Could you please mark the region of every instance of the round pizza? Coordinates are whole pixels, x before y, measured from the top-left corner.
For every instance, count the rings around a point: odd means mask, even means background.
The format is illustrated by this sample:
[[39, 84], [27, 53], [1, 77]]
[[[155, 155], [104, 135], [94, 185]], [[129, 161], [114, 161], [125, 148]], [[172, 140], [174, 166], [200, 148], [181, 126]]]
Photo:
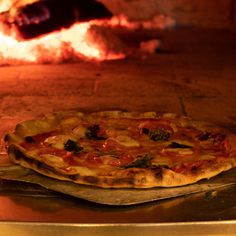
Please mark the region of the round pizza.
[[6, 135], [5, 140], [9, 157], [15, 163], [34, 170], [44, 175], [61, 180], [66, 180], [81, 184], [96, 186], [106, 188], [143, 188], [180, 186], [197, 182], [202, 179], [207, 179], [236, 166], [236, 136], [221, 128], [201, 122], [194, 121], [187, 117], [168, 113], [160, 115], [154, 112], [141, 113], [137, 112], [108, 111], [91, 113], [73, 112], [66, 111], [49, 115], [39, 119], [25, 121], [17, 125], [14, 131]]

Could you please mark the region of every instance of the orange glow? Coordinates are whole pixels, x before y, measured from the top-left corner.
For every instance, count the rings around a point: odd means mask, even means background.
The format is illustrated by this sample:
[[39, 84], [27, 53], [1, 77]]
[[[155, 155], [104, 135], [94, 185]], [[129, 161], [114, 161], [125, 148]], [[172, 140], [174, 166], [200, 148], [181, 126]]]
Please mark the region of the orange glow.
[[12, 6], [17, 7], [27, 4], [29, 4], [37, 1], [39, 0], [0, 0], [0, 12], [6, 11], [10, 9]]
[[13, 2], [12, 0], [0, 0], [0, 12], [6, 11], [12, 6]]
[[127, 16], [123, 15], [116, 16], [111, 19], [112, 20], [107, 21], [107, 25], [108, 25], [111, 27], [116, 27], [118, 26], [126, 28], [132, 30], [147, 29], [145, 30], [163, 29], [172, 28], [176, 25], [176, 21], [171, 17], [165, 15], [161, 15], [157, 14], [159, 15], [154, 15], [151, 19], [147, 20], [143, 20], [139, 21], [138, 20], [134, 21], [130, 21]]
[[98, 44], [91, 43], [88, 32], [92, 23], [78, 23], [67, 29], [51, 33], [42, 37], [31, 40], [25, 41], [18, 41], [13, 37], [7, 36], [0, 32], [0, 60], [3, 63], [13, 63], [18, 61], [36, 63], [57, 63], [65, 60], [72, 59], [80, 59], [78, 58], [97, 60], [116, 59], [125, 57], [125, 55], [121, 53], [112, 55], [110, 54], [103, 53]]
[[[115, 27], [122, 27], [128, 30], [146, 29], [150, 30], [158, 28], [159, 29], [173, 27], [175, 23], [172, 18], [161, 16], [155, 16], [152, 20], [146, 21], [130, 22], [126, 16], [116, 16], [109, 20], [98, 20], [82, 23], [76, 23], [69, 28], [56, 31], [34, 39], [23, 41], [19, 41], [12, 35], [10, 36], [0, 31], [0, 65], [6, 64], [39, 63], [57, 63], [67, 61], [72, 61], [81, 59], [86, 60], [93, 60], [100, 61], [107, 60], [122, 59], [128, 56], [129, 52], [126, 46], [111, 30]], [[0, 0], [0, 12], [8, 9], [21, 3], [37, 1], [38, 0]]]
[[[68, 29], [64, 29], [50, 33], [34, 39], [23, 41], [18, 41], [13, 32], [10, 33], [13, 35], [8, 35], [0, 31], [0, 65], [5, 64], [32, 63], [57, 63], [69, 60], [79, 60], [77, 59], [95, 60], [102, 61], [100, 60], [118, 59], [126, 57], [122, 52], [114, 52], [100, 45], [103, 42], [96, 42], [96, 40], [92, 38], [98, 36], [92, 34], [90, 28], [95, 24], [101, 25], [104, 21], [97, 21], [82, 23], [77, 23], [73, 25]], [[10, 13], [14, 14], [15, 7], [37, 1], [38, 0], [0, 0], [0, 12], [11, 10]]]

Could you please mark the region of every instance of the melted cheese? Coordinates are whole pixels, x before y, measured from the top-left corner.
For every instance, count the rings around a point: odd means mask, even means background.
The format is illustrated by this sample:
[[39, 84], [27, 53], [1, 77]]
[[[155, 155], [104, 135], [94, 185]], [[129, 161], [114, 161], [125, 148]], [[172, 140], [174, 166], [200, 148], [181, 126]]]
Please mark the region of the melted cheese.
[[86, 130], [87, 130], [84, 126], [80, 125], [81, 126], [77, 126], [77, 127], [72, 130], [74, 131], [72, 131], [74, 135], [78, 138], [82, 138], [85, 137]]
[[165, 156], [164, 157], [160, 155], [156, 155], [156, 156], [155, 158], [151, 160], [151, 163], [154, 165], [165, 165], [169, 166], [171, 162], [170, 160], [171, 159]]
[[118, 137], [114, 138], [117, 143], [123, 146], [130, 147], [139, 147], [140, 145], [140, 143], [136, 140], [128, 136], [120, 135], [121, 136], [116, 136]]
[[126, 147], [139, 147], [140, 145], [140, 143], [134, 139], [131, 138], [127, 136], [118, 136], [115, 138], [111, 137], [106, 140], [105, 141], [103, 145], [104, 148], [109, 147], [111, 145], [118, 145]]
[[172, 140], [172, 142], [174, 142], [184, 145], [186, 145], [191, 146], [188, 148], [172, 148], [167, 146], [167, 147], [162, 150], [163, 153], [168, 152], [174, 153], [185, 156], [186, 155], [190, 155], [194, 154], [194, 152], [192, 148], [191, 147], [194, 147], [194, 143], [191, 142], [186, 140]]
[[43, 157], [43, 161], [50, 166], [57, 167], [57, 168], [61, 168], [65, 166], [65, 164], [62, 158], [61, 157], [50, 154], [44, 154]]
[[191, 155], [195, 152], [190, 148], [167, 148], [162, 150], [163, 153], [168, 152], [176, 153], [182, 155]]
[[75, 141], [75, 139], [69, 135], [56, 135], [58, 136], [54, 136], [48, 137], [48, 138], [44, 140], [44, 144], [45, 144], [52, 147], [59, 149], [64, 149], [64, 146], [65, 144], [69, 139]]

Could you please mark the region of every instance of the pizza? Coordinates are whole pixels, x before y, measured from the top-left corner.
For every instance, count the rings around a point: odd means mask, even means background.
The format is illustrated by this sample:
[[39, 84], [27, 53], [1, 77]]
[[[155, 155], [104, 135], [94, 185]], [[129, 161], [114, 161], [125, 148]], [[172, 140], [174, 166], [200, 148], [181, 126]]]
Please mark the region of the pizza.
[[105, 188], [144, 188], [180, 186], [194, 183], [202, 179], [208, 179], [220, 173], [236, 166], [236, 135], [216, 126], [193, 120], [187, 117], [169, 113], [159, 114], [152, 112], [141, 113], [137, 112], [107, 111], [88, 113], [73, 111], [66, 111], [51, 114], [38, 119], [24, 121], [18, 124], [13, 132], [9, 132], [5, 137], [6, 148], [11, 161], [24, 167], [29, 168], [41, 174], [57, 179], [71, 181], [79, 184], [95, 186]]

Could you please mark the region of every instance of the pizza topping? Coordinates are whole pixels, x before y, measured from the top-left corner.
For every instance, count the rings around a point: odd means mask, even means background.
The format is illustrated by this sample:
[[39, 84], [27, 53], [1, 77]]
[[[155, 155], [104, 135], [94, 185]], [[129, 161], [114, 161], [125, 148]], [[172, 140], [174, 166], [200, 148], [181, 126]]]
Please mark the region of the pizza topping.
[[94, 166], [98, 166], [97, 167], [101, 165], [103, 163], [101, 157], [97, 156], [97, 155], [92, 153], [88, 153], [86, 156], [86, 161], [87, 165], [92, 166], [90, 165]]
[[162, 150], [162, 154], [164, 154], [173, 157], [184, 157], [191, 156], [197, 151], [197, 147], [192, 143], [188, 141], [184, 140], [181, 140], [181, 144], [179, 141], [173, 141], [165, 147]]
[[211, 134], [210, 132], [206, 132], [202, 133], [197, 137], [199, 141], [205, 141], [209, 139]]
[[226, 137], [225, 135], [220, 133], [215, 133], [205, 132], [201, 134], [197, 137], [199, 141], [203, 141], [212, 140], [213, 144], [219, 144], [224, 141]]
[[50, 132], [41, 133], [31, 136], [33, 135], [29, 135], [24, 137], [24, 141], [29, 144], [37, 143], [38, 144], [42, 142], [45, 142], [43, 141], [50, 137], [54, 137], [58, 135], [57, 134], [56, 131], [54, 131]]
[[170, 148], [191, 148], [193, 147], [185, 144], [181, 144], [176, 142], [171, 142], [171, 144], [167, 146]]
[[72, 130], [73, 135], [77, 137], [77, 138], [81, 138], [85, 137], [86, 133], [86, 128], [84, 126], [80, 125], [76, 127]]
[[109, 138], [103, 143], [102, 147], [104, 151], [117, 150], [123, 150], [124, 148], [122, 145], [118, 144], [118, 142], [113, 138]]
[[166, 129], [164, 128], [160, 128], [152, 130], [151, 129], [143, 128], [142, 131], [142, 133], [148, 135], [151, 140], [156, 141], [165, 141], [169, 140], [170, 136], [170, 132]]
[[64, 149], [64, 144], [70, 139], [72, 140], [73, 138], [69, 135], [61, 134], [63, 135], [57, 135], [48, 137], [44, 140], [42, 140], [42, 144], [46, 146], [50, 146], [51, 147], [60, 149]]
[[178, 157], [176, 156], [183, 157], [192, 156], [194, 153], [194, 151], [190, 149], [182, 149], [174, 148], [176, 149], [168, 148], [167, 149], [163, 149], [162, 152], [164, 154], [169, 155], [167, 156]]
[[76, 142], [70, 139], [68, 139], [68, 140], [64, 145], [64, 149], [67, 151], [76, 153], [80, 153], [83, 149], [83, 147], [79, 146], [80, 145]]
[[49, 147], [44, 147], [40, 148], [37, 152], [37, 154], [40, 156], [44, 156], [46, 154], [55, 155], [53, 156], [63, 157], [66, 153], [66, 151], [65, 150]]
[[203, 152], [203, 154], [199, 156], [199, 160], [210, 160], [215, 159], [215, 156], [212, 154], [204, 154]]
[[126, 147], [139, 147], [140, 145], [140, 143], [136, 140], [128, 136], [120, 135], [119, 137], [118, 135], [115, 139], [117, 142], [119, 144]]
[[31, 149], [32, 144], [36, 142], [34, 138], [31, 136], [26, 136], [24, 139], [24, 141], [20, 143], [20, 146], [24, 148], [25, 149], [29, 149], [27, 150]]
[[225, 135], [220, 133], [215, 133], [217, 134], [212, 135], [213, 140], [213, 144], [219, 144], [223, 142], [225, 140], [226, 136]]
[[33, 137], [31, 136], [27, 136], [23, 139], [28, 143], [34, 143], [35, 141]]
[[143, 122], [139, 125], [140, 133], [143, 134], [147, 135], [151, 140], [156, 141], [168, 141], [173, 133], [174, 133], [173, 128], [170, 126], [169, 121], [164, 122], [163, 120], [153, 121], [155, 120], [150, 120]]
[[43, 157], [43, 162], [48, 165], [51, 166], [58, 167], [56, 168], [61, 168], [65, 167], [64, 161], [63, 158], [60, 157], [56, 155], [50, 154], [44, 154]]
[[151, 165], [150, 161], [152, 158], [149, 154], [145, 154], [141, 156], [137, 156], [137, 159], [132, 162], [129, 164], [123, 167], [126, 168], [134, 168], [132, 167], [139, 168], [146, 168], [150, 166]]
[[160, 155], [155, 155], [155, 158], [151, 159], [151, 162], [152, 166], [169, 166], [171, 163], [171, 157], [167, 156], [165, 156], [158, 154]]
[[104, 140], [107, 138], [105, 137], [100, 135], [101, 132], [100, 127], [98, 124], [94, 124], [94, 125], [88, 127], [85, 133], [85, 135], [88, 139], [93, 140]]
[[121, 151], [130, 148], [140, 147], [140, 143], [136, 140], [128, 136], [120, 135], [115, 138], [111, 137], [106, 140], [105, 141], [102, 146], [104, 151], [117, 150]]
[[110, 158], [108, 162], [106, 163], [109, 165], [118, 167], [122, 167], [127, 165], [133, 162], [134, 161], [134, 157], [130, 155], [122, 155], [118, 158], [119, 157], [114, 158]]

